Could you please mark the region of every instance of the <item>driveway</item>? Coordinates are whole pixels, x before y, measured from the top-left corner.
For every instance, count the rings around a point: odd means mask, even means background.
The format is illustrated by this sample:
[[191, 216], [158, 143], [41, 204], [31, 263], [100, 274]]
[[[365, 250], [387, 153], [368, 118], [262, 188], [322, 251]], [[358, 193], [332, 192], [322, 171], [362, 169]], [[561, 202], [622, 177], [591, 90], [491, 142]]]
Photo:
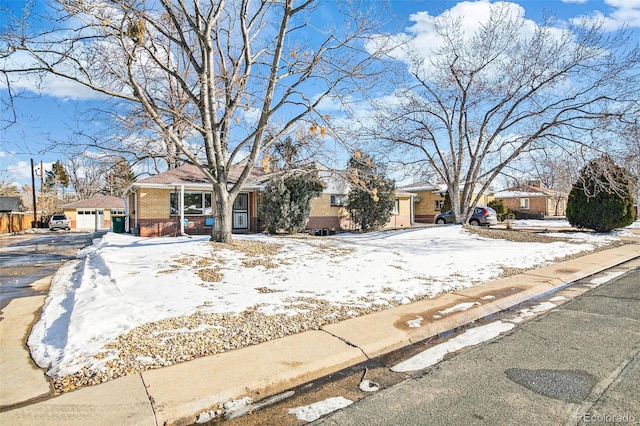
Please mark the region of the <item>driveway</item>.
[[84, 232], [44, 231], [42, 232], [0, 236], [0, 309], [4, 308], [12, 299], [48, 293], [48, 284], [38, 283], [41, 279], [53, 275], [63, 262], [74, 257], [75, 253], [80, 249], [91, 243], [94, 236], [93, 232]]

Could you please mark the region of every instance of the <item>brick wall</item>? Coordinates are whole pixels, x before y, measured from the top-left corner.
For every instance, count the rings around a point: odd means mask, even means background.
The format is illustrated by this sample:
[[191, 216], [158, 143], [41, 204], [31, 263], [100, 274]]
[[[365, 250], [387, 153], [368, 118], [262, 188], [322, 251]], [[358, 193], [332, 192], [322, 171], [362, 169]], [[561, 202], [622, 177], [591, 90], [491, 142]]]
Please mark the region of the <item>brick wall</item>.
[[352, 229], [353, 227], [350, 222], [348, 213], [343, 206], [331, 206], [331, 194], [322, 194], [311, 201], [311, 210], [309, 220], [305, 228], [308, 229], [323, 229], [325, 228], [333, 230]]
[[435, 210], [435, 200], [444, 200], [444, 197], [430, 191], [418, 191], [417, 193], [420, 198], [420, 201], [414, 203], [414, 218], [416, 222], [425, 223], [432, 223], [436, 214], [440, 213], [440, 210]]
[[388, 222], [385, 226], [385, 228], [394, 228], [411, 227], [411, 197], [404, 197], [399, 199], [398, 204], [398, 214], [392, 214]]
[[[146, 237], [171, 236], [179, 234], [180, 230], [179, 216], [170, 216], [170, 193], [174, 189], [143, 188], [139, 190], [137, 203], [138, 235]], [[193, 235], [210, 235], [212, 226], [205, 226], [205, 219], [211, 216], [186, 215], [185, 219], [189, 222], [184, 227], [186, 233]], [[249, 193], [248, 213], [249, 217], [249, 228], [245, 230], [234, 230], [234, 232], [259, 232], [263, 226], [262, 221], [256, 217], [257, 205], [260, 195]], [[129, 198], [130, 213], [129, 222], [131, 231], [135, 228], [136, 213], [133, 194]]]
[[[547, 201], [546, 196], [540, 196], [538, 197], [526, 197], [506, 198], [502, 200], [506, 206], [510, 209], [514, 211], [520, 211], [533, 214], [540, 213], [547, 215], [549, 211], [547, 208]], [[521, 208], [521, 198], [529, 198], [529, 209], [525, 209]]]
[[324, 228], [337, 230], [341, 228], [340, 222], [340, 218], [336, 216], [310, 216], [307, 224], [305, 228], [310, 229], [317, 229]]
[[167, 189], [142, 188], [138, 192], [138, 219], [165, 219], [169, 217], [170, 209], [170, 195], [171, 190]]

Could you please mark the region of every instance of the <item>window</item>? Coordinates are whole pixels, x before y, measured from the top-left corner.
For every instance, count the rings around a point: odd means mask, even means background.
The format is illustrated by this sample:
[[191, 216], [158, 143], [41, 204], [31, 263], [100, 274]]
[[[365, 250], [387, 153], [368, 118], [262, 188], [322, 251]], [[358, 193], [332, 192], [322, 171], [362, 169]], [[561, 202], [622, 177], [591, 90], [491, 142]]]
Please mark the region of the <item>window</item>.
[[331, 197], [330, 202], [331, 206], [342, 206], [346, 205], [348, 200], [348, 196], [346, 195], [331, 195]]
[[527, 210], [530, 208], [529, 199], [530, 198], [521, 198], [520, 201], [520, 208], [523, 210]]
[[110, 209], [110, 214], [113, 215], [125, 215], [125, 213], [124, 209]]
[[441, 211], [443, 208], [444, 204], [444, 200], [435, 200], [435, 207], [434, 207], [436, 211]]
[[[208, 192], [184, 192], [184, 215], [212, 215], [212, 193]], [[170, 192], [170, 215], [180, 215], [180, 207], [178, 203], [179, 192]]]
[[395, 200], [394, 206], [392, 210], [392, 214], [394, 215], [398, 215], [399, 213], [399, 200], [397, 197]]

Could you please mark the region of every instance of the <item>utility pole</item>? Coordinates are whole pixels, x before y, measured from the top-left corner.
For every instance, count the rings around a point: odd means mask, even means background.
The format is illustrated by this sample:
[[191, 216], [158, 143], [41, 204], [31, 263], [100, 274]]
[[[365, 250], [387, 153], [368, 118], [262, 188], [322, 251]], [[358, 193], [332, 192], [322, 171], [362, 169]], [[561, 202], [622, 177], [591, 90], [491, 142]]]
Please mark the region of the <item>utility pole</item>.
[[44, 206], [44, 176], [43, 161], [41, 161], [40, 164], [40, 170], [41, 186], [40, 190], [41, 194], [41, 208], [45, 207]]
[[31, 168], [32, 186], [33, 208], [34, 212], [33, 213], [33, 217], [34, 219], [32, 224], [32, 228], [36, 228], [37, 219], [37, 215], [36, 196], [35, 183], [34, 162], [32, 158], [31, 161]]

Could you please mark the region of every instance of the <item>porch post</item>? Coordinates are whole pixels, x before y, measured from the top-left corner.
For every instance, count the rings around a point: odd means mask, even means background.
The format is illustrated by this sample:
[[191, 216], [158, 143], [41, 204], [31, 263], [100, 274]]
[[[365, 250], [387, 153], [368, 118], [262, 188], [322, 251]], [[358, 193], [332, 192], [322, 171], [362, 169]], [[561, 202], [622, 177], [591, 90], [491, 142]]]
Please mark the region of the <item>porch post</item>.
[[138, 191], [134, 192], [134, 222], [135, 226], [138, 230], [138, 235], [140, 235], [140, 231], [139, 227], [138, 218], [139, 211], [138, 204]]
[[415, 208], [414, 204], [415, 200], [415, 196], [411, 194], [410, 199], [410, 226], [413, 226], [415, 223], [415, 213], [414, 208]]
[[180, 235], [184, 235], [184, 185], [180, 185], [180, 194], [178, 203], [180, 214]]
[[[124, 225], [125, 227], [124, 231], [127, 233], [131, 232], [130, 231], [130, 222], [129, 224], [130, 216], [129, 195], [130, 194], [126, 194], [124, 198], [125, 206], [125, 221]], [[111, 218], [112, 225], [113, 227], [113, 218]]]

